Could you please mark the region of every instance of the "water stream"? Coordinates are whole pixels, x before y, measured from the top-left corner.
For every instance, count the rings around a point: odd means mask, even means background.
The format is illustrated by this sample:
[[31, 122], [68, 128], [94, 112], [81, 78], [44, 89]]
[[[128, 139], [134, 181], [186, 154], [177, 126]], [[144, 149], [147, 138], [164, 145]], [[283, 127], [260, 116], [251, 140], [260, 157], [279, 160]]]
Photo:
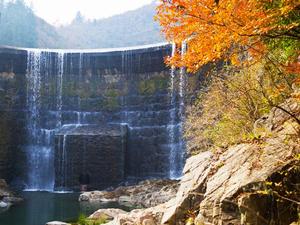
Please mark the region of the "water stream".
[[[170, 165], [169, 178], [173, 179], [177, 179], [181, 178], [183, 166], [185, 154], [184, 141], [182, 137], [183, 135], [183, 126], [185, 107], [185, 68], [180, 68], [179, 74], [177, 72], [176, 68], [172, 65], [170, 75], [170, 85], [171, 101], [170, 118], [170, 122], [168, 126], [169, 135], [170, 139], [170, 152], [169, 157]], [[182, 58], [186, 51], [186, 44], [187, 43], [183, 42], [181, 48], [181, 52]], [[176, 45], [174, 42], [172, 45], [172, 55], [173, 57], [176, 51]], [[176, 89], [176, 80], [178, 83], [178, 89]], [[177, 77], [177, 73], [179, 76], [179, 80]], [[178, 116], [180, 120], [178, 124]], [[178, 101], [176, 98], [178, 95]], [[179, 102], [179, 107], [178, 105], [177, 101]]]
[[53, 148], [52, 143], [53, 129], [48, 129], [42, 126], [41, 110], [42, 102], [41, 92], [42, 84], [42, 72], [50, 67], [48, 58], [49, 54], [36, 50], [28, 51], [27, 77], [27, 98], [28, 116], [27, 121], [28, 139], [28, 144], [26, 147], [28, 172], [27, 173], [26, 190], [37, 190], [52, 191], [54, 186], [53, 155]]

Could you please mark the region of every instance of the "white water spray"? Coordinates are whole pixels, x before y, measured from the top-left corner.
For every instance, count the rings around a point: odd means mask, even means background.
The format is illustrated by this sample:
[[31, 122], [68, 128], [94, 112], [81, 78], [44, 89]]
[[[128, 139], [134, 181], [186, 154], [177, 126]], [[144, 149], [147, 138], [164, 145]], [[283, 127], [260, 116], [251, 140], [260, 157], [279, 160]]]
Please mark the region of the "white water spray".
[[[184, 141], [180, 137], [177, 141], [178, 133], [182, 138], [183, 130], [183, 125], [185, 106], [185, 69], [183, 68], [180, 69], [178, 86], [179, 92], [179, 107], [178, 111], [176, 109], [178, 108], [176, 102], [176, 92], [175, 88], [176, 70], [174, 66], [172, 66], [171, 71], [171, 79], [170, 84], [171, 98], [170, 121], [168, 128], [170, 139], [170, 152], [169, 161], [170, 165], [169, 174], [169, 178], [173, 179], [177, 179], [181, 177], [185, 152], [184, 145]], [[181, 48], [181, 53], [183, 58], [186, 51], [186, 44], [187, 43], [183, 42]], [[176, 46], [174, 43], [172, 46], [172, 55], [173, 57], [176, 51]], [[180, 119], [180, 122], [178, 122], [176, 116], [178, 112]]]

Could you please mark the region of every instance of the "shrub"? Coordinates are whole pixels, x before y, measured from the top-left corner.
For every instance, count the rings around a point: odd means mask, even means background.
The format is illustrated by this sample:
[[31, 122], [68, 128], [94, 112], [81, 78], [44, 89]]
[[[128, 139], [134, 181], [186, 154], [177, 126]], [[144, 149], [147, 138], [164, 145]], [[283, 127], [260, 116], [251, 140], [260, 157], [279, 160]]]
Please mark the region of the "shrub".
[[255, 121], [269, 112], [271, 108], [283, 102], [292, 92], [291, 86], [294, 76], [285, 74], [277, 70], [277, 67], [271, 65], [265, 62], [261, 62], [241, 68], [237, 68], [232, 66], [228, 66], [218, 72], [211, 72], [210, 79], [207, 84], [207, 89], [200, 93], [194, 105], [189, 109], [185, 129], [185, 135], [187, 139], [188, 149], [192, 155], [213, 146], [223, 147], [242, 142], [246, 140], [253, 140], [253, 126]]

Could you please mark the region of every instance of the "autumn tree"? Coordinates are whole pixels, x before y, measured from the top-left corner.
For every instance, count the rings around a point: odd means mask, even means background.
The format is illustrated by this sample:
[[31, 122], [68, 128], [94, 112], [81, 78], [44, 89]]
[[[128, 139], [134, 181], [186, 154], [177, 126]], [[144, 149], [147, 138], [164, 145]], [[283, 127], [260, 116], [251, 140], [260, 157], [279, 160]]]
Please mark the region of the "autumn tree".
[[188, 49], [183, 59], [178, 52], [168, 62], [176, 66], [186, 66], [189, 72], [196, 72], [203, 64], [221, 59], [230, 59], [233, 64], [237, 64], [241, 61], [240, 57], [245, 55], [245, 53], [249, 53], [247, 59], [256, 59], [264, 56], [268, 49], [268, 45], [276, 43], [280, 39], [286, 38], [298, 41], [300, 38], [300, 4], [299, 0], [222, 0], [218, 1], [214, 0], [161, 0], [157, 10], [157, 18], [162, 26], [162, 30], [168, 40], [177, 43], [184, 41], [188, 42]]
[[168, 41], [174, 42], [179, 46], [181, 42], [186, 42], [188, 47], [186, 52], [183, 56], [178, 49], [175, 55], [166, 61], [171, 65], [179, 67], [185, 66], [189, 72], [196, 72], [205, 64], [219, 61], [223, 61], [226, 65], [223, 69], [209, 74], [207, 88], [199, 96], [194, 106], [189, 109], [185, 126], [186, 135], [190, 149], [203, 150], [212, 145], [222, 146], [237, 143], [251, 138], [255, 121], [275, 107], [284, 111], [291, 116], [300, 124], [299, 119], [286, 109], [281, 107], [282, 103], [294, 93], [293, 84], [300, 83], [299, 75], [300, 69], [300, 19], [300, 0], [165, 0], [161, 0], [157, 10], [157, 18]]

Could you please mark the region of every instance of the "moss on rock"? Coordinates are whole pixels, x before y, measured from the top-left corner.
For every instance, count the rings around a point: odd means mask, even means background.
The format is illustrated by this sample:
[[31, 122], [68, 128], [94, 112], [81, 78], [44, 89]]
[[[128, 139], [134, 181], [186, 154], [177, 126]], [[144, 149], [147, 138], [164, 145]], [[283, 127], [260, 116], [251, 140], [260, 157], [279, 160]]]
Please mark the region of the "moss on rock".
[[139, 82], [138, 86], [138, 90], [140, 94], [145, 95], [151, 95], [158, 91], [166, 90], [168, 87], [168, 85], [169, 79], [165, 77], [159, 76], [155, 77], [154, 77], [148, 80], [143, 80]]

